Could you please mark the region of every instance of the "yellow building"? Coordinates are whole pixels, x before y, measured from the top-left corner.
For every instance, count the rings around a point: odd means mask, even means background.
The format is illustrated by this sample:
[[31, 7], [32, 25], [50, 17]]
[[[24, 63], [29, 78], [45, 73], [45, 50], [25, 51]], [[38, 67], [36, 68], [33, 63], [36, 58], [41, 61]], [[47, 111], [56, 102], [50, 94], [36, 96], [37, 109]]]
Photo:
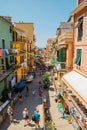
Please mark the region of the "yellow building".
[[15, 57], [15, 65], [14, 69], [15, 69], [14, 73], [16, 78], [16, 82], [18, 82], [26, 76], [27, 72], [27, 61], [26, 56], [27, 58], [26, 53], [26, 36], [24, 32], [25, 31], [20, 30], [19, 28], [13, 27], [13, 37], [12, 35], [13, 39], [13, 40], [11, 44], [11, 47], [14, 53]]
[[34, 54], [35, 56], [35, 41], [34, 28], [34, 24], [32, 23], [25, 23], [21, 22], [23, 23], [18, 22], [20, 23], [15, 23], [15, 26], [19, 28], [20, 29], [21, 29], [25, 32], [27, 39], [27, 62], [29, 69], [32, 68], [33, 64], [34, 65], [35, 58]]

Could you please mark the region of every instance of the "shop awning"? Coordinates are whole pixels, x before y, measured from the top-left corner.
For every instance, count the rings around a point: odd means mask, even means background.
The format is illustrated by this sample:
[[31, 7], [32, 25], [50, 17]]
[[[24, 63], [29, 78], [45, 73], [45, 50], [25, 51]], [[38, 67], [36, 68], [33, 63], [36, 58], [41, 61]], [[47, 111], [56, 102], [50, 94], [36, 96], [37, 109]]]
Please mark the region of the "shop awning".
[[64, 75], [62, 80], [63, 80], [66, 85], [67, 83], [67, 86], [73, 90], [74, 90], [74, 94], [75, 94], [80, 98], [78, 99], [82, 99], [80, 100], [85, 104], [83, 105], [87, 105], [87, 78], [75, 71], [72, 71]]
[[26, 37], [25, 33], [16, 29], [16, 31], [18, 34], [18, 35]]

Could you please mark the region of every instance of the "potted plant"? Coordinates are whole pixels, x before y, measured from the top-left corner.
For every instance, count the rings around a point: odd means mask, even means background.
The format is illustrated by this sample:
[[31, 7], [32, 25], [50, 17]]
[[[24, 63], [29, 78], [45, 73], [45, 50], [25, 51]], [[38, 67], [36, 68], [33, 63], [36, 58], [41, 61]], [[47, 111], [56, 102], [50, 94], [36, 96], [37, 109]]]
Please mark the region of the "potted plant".
[[54, 130], [55, 128], [54, 124], [53, 124], [52, 120], [47, 120], [46, 123], [46, 129], [49, 130]]
[[49, 87], [50, 77], [49, 73], [47, 72], [46, 72], [42, 75], [42, 79], [44, 84], [44, 88], [48, 88]]

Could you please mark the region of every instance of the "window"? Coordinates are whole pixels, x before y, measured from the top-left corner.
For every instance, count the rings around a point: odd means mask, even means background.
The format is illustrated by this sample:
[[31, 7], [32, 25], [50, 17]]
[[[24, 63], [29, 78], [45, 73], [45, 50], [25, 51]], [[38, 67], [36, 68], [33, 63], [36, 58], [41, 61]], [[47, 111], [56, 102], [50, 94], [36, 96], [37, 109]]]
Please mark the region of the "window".
[[13, 63], [14, 61], [14, 56], [10, 56], [10, 62]]
[[66, 48], [61, 48], [62, 49], [59, 49], [58, 53], [57, 51], [58, 62], [66, 62]]
[[5, 41], [6, 40], [2, 39], [2, 49], [5, 49]]
[[82, 49], [77, 49], [76, 54], [76, 58], [74, 62], [76, 64], [79, 66], [81, 65], [81, 59]]
[[12, 26], [10, 26], [10, 33], [12, 33]]
[[78, 35], [77, 40], [80, 41], [82, 40], [83, 32], [83, 17], [81, 17], [78, 19], [78, 23], [76, 27], [78, 28]]

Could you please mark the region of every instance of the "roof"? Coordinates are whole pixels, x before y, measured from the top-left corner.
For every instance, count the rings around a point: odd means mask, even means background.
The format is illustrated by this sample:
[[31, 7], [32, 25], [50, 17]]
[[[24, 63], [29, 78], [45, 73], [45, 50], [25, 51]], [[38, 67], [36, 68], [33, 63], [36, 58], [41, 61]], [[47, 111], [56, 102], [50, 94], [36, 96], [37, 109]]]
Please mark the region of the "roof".
[[14, 24], [31, 24], [35, 24], [33, 22], [29, 23], [30, 22], [22, 22], [24, 21], [20, 22], [19, 20], [19, 23], [18, 22], [14, 22]]
[[[1, 18], [7, 22], [12, 25], [11, 18], [12, 17], [0, 16], [0, 18]], [[9, 18], [10, 18], [10, 19], [9, 20]]]
[[87, 7], [87, 0], [82, 0], [84, 1], [80, 3], [71, 13], [71, 15], [75, 15], [73, 14], [77, 13], [84, 8]]
[[72, 27], [70, 23], [68, 22], [61, 22], [59, 28], [62, 29], [68, 29]]

